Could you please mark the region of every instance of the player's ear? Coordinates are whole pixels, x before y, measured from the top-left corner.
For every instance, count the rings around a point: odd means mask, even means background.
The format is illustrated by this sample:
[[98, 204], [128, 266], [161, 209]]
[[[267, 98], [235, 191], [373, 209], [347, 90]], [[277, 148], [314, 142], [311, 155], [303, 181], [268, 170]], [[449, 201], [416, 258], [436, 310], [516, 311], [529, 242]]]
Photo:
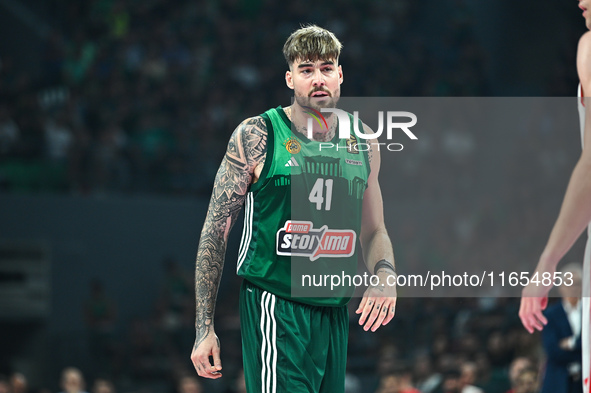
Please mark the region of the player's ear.
[[287, 70], [285, 76], [285, 80], [288, 87], [293, 90], [294, 88], [292, 74], [291, 70]]
[[340, 84], [342, 84], [344, 79], [343, 78], [343, 73], [341, 65], [338, 66], [339, 83]]

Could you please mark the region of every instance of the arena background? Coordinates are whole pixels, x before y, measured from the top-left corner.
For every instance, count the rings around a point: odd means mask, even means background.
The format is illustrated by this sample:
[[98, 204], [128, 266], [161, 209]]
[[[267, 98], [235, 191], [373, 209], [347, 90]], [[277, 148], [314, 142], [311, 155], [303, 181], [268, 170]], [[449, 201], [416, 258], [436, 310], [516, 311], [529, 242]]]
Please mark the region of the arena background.
[[[489, 1], [343, 1], [281, 4], [273, 1], [54, 0], [0, 0], [0, 374], [24, 373], [31, 391], [59, 391], [60, 371], [69, 365], [82, 369], [89, 391], [95, 378], [109, 378], [120, 392], [173, 392], [180, 376], [193, 373], [189, 357], [193, 342], [193, 270], [195, 255], [213, 178], [231, 132], [241, 120], [275, 106], [290, 104], [290, 92], [283, 83], [286, 66], [280, 51], [288, 34], [304, 23], [315, 23], [333, 30], [345, 45], [340, 61], [345, 72], [344, 96], [414, 96], [437, 97], [473, 96], [574, 97], [576, 90], [575, 52], [578, 39], [586, 28], [576, 1]], [[513, 298], [406, 299], [400, 300], [395, 321], [375, 334], [363, 333], [352, 314], [349, 357], [349, 392], [375, 392], [380, 374], [392, 369], [411, 369], [415, 386], [444, 369], [472, 361], [478, 365], [478, 384], [491, 393], [508, 391], [507, 366], [518, 356], [528, 356], [544, 367], [539, 335], [527, 335], [517, 319], [518, 300]], [[532, 201], [541, 201], [541, 214], [529, 215], [528, 231], [519, 240], [519, 258], [534, 266], [559, 209], [561, 198], [581, 145], [577, 127], [543, 132], [533, 127], [518, 141], [508, 140], [507, 172], [526, 166], [525, 175], [494, 179], [506, 190], [524, 189], [521, 204], [498, 204], [493, 194], [473, 225], [485, 234], [503, 233], [508, 218], [517, 215]], [[460, 171], [471, 163], [457, 159], [457, 152], [443, 147], [438, 156], [416, 161], [411, 154], [399, 157], [401, 167], [382, 171], [382, 181], [400, 182], [399, 202], [408, 208], [398, 222], [387, 222], [399, 266], [426, 258], [434, 263], [459, 241], [449, 229], [457, 223], [453, 214], [437, 216], [436, 221], [421, 213], [421, 205], [437, 206], [441, 195], [428, 186], [408, 190], [403, 184], [442, 184], [434, 166]], [[218, 381], [201, 381], [203, 392], [234, 392], [241, 367], [237, 305], [238, 280], [233, 271], [241, 223], [232, 233], [216, 314], [216, 329], [221, 340], [224, 377]], [[471, 244], [495, 257], [511, 259], [509, 240], [499, 237], [495, 243]], [[472, 156], [488, 146], [500, 146], [500, 134], [478, 135]], [[565, 260], [581, 261], [583, 244], [580, 240]]]

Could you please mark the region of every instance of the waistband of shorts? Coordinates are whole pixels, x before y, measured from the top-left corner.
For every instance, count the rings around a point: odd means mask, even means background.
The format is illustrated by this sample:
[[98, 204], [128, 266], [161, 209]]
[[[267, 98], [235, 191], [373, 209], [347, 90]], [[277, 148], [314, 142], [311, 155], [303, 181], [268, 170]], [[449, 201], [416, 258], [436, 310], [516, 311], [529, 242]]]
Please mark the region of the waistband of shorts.
[[283, 297], [276, 294], [271, 291], [264, 289], [259, 286], [254, 284], [246, 279], [244, 279], [242, 285], [243, 290], [249, 288], [261, 295], [265, 292], [273, 294], [278, 299], [282, 301], [296, 304], [303, 307], [318, 310], [325, 310], [323, 311], [336, 310], [347, 309], [348, 305], [335, 306], [325, 305], [327, 306], [319, 305], [314, 305]]

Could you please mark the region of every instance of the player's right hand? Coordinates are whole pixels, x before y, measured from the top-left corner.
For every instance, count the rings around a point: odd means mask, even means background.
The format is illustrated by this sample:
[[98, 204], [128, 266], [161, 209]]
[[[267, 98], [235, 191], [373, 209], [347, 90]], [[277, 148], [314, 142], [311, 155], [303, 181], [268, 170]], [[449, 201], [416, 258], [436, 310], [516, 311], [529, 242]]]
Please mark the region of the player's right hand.
[[[212, 379], [220, 378], [222, 375], [220, 371], [222, 367], [220, 356], [220, 345], [219, 340], [211, 328], [207, 336], [200, 341], [198, 341], [199, 337], [197, 337], [192, 351], [191, 358], [193, 364], [199, 376]], [[212, 364], [209, 357], [213, 358], [213, 364]]]

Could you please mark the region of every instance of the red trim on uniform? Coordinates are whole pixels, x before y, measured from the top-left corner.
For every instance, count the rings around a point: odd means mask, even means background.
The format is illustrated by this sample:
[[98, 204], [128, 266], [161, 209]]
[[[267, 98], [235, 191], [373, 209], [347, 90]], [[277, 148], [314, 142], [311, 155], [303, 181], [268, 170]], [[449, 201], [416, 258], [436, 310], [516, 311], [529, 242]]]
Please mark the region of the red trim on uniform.
[[583, 88], [581, 84], [580, 89], [580, 93], [581, 103], [584, 107], [585, 106], [584, 99], [585, 95], [584, 97]]
[[[591, 375], [591, 367], [588, 375], [586, 379], [585, 377], [583, 381], [584, 383], [584, 391], [588, 393], [591, 389], [590, 383], [591, 381], [589, 376]], [[591, 302], [589, 302], [589, 309], [587, 310], [588, 314], [587, 318], [590, 318], [591, 312]], [[583, 355], [583, 359], [591, 355], [587, 352], [583, 352], [582, 357]], [[581, 334], [585, 333], [585, 334], [589, 335], [589, 332], [583, 332], [582, 329]], [[587, 348], [583, 348], [584, 351]]]

